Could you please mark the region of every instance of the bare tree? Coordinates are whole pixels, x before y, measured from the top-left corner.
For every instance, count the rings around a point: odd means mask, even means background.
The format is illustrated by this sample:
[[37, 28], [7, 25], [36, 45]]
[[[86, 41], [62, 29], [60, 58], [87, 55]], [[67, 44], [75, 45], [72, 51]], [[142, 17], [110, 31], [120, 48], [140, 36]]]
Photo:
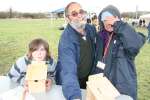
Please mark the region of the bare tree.
[[13, 12], [11, 7], [10, 6], [9, 13], [9, 18], [12, 18], [13, 16]]

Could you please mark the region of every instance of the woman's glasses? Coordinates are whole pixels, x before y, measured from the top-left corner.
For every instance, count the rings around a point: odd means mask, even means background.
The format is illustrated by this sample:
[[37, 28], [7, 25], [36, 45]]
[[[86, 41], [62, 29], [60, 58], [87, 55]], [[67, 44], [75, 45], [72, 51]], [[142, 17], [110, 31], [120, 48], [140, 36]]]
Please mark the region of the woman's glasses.
[[75, 11], [73, 11], [71, 12], [71, 16], [76, 17], [80, 14], [81, 15], [85, 14], [85, 11], [82, 9], [80, 9], [79, 12]]

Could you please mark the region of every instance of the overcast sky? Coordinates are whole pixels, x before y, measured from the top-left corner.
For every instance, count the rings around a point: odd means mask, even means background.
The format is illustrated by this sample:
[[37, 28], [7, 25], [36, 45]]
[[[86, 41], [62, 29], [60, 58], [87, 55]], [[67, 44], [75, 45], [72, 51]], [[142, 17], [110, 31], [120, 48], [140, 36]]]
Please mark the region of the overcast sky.
[[[0, 0], [0, 11], [9, 11], [7, 10], [11, 7], [12, 9], [16, 11], [27, 12], [52, 12], [50, 11], [55, 10], [64, 7], [70, 2], [72, 2], [72, 0], [6, 0]], [[73, 0], [74, 1], [78, 2], [82, 5], [85, 10], [90, 11], [94, 11], [98, 13], [100, 12], [102, 8], [110, 4], [114, 5], [115, 6], [122, 12], [132, 11], [136, 11], [136, 5], [139, 12], [140, 11], [150, 11], [150, 3], [149, 5], [148, 0]]]

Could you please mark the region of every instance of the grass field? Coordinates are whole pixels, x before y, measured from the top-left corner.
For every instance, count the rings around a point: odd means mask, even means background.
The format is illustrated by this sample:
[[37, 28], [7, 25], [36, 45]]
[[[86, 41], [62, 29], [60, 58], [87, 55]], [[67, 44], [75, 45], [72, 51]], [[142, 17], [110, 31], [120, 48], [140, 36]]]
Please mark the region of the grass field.
[[59, 39], [61, 33], [62, 32], [58, 30], [58, 28], [61, 24], [62, 26], [63, 20], [56, 20], [56, 21], [44, 19], [37, 19], [33, 20], [29, 19], [24, 19], [20, 20], [16, 19], [11, 19], [13, 20], [0, 20], [0, 60], [0, 74], [6, 73], [11, 66], [18, 57], [23, 55], [26, 53], [28, 44], [32, 39], [39, 37], [46, 39], [49, 42], [51, 50], [52, 52], [56, 59], [57, 57], [57, 47]]
[[[0, 75], [2, 75], [6, 74], [11, 66], [16, 60], [19, 57], [25, 54], [27, 50], [28, 43], [33, 39], [39, 37], [41, 37], [45, 39], [49, 42], [50, 46], [50, 47], [55, 58], [57, 61], [57, 52], [58, 42], [62, 31], [58, 30], [58, 27], [62, 25], [64, 21], [59, 19], [60, 20], [41, 19], [34, 19], [36, 20], [28, 19], [8, 19], [6, 20], [0, 20]], [[150, 55], [149, 57], [150, 51], [150, 44], [148, 44], [146, 43], [142, 49], [137, 57], [135, 62], [137, 67], [138, 81], [138, 100], [149, 100], [150, 98]], [[144, 32], [147, 36], [147, 31], [144, 29], [140, 28], [136, 29], [141, 32]]]

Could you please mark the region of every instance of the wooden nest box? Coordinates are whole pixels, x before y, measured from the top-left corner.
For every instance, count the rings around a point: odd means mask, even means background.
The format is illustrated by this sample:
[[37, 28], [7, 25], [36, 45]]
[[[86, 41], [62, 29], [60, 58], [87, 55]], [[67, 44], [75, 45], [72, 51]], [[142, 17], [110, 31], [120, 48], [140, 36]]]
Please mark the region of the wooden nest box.
[[86, 100], [115, 100], [116, 97], [120, 95], [120, 93], [118, 91], [107, 78], [102, 75], [104, 74], [95, 74], [97, 75], [93, 75], [89, 76], [87, 84], [87, 89]]
[[33, 62], [31, 63], [33, 64], [28, 65], [27, 73], [26, 76], [25, 80], [26, 80], [28, 84], [29, 92], [32, 93], [44, 92], [46, 91], [46, 87], [45, 83], [47, 78], [47, 66], [44, 61], [37, 62], [35, 61]]

